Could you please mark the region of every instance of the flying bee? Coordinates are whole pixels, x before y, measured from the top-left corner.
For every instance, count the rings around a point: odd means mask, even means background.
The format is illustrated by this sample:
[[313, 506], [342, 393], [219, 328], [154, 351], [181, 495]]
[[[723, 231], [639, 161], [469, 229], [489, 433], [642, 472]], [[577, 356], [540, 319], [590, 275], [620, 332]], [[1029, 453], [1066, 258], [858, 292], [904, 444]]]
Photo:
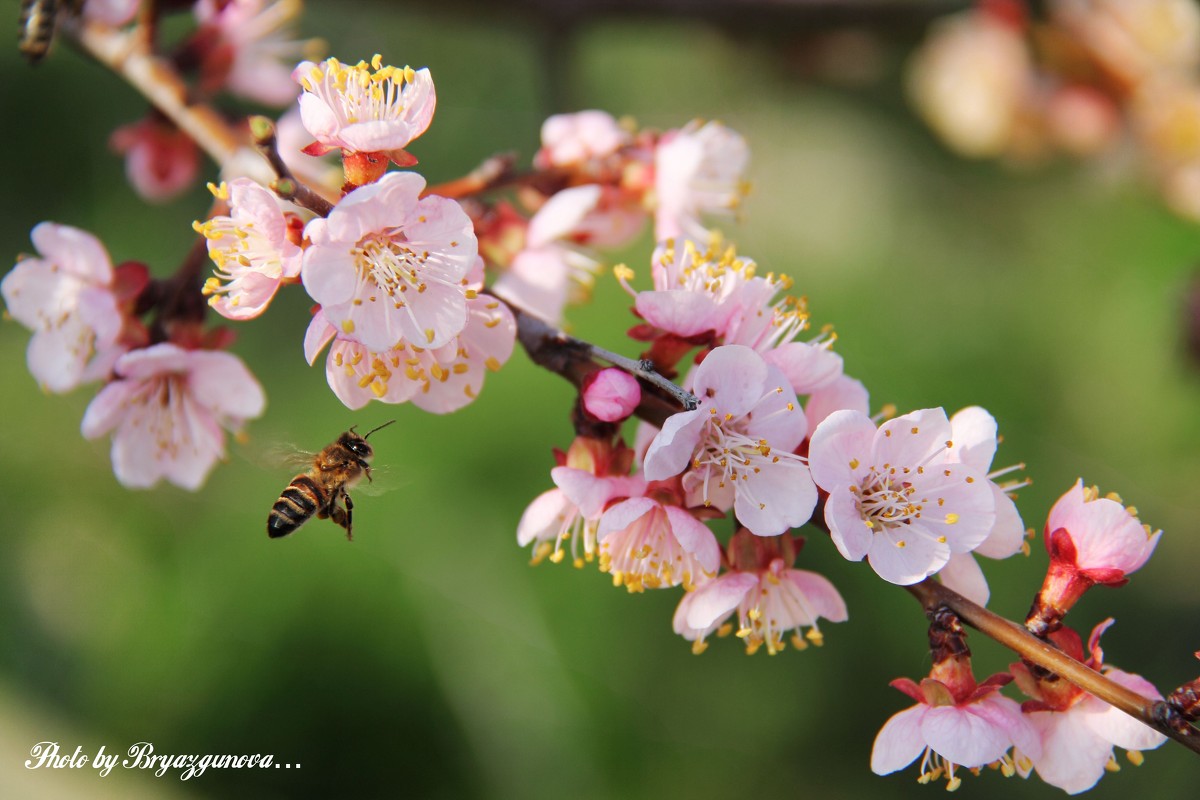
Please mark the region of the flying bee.
[[21, 0], [18, 42], [18, 49], [31, 64], [36, 64], [47, 54], [57, 31], [60, 11], [77, 14], [82, 3], [78, 0]]
[[371, 481], [370, 460], [374, 452], [366, 440], [371, 434], [395, 422], [391, 420], [360, 436], [353, 427], [313, 457], [310, 470], [295, 477], [283, 491], [273, 506], [268, 518], [267, 531], [270, 538], [278, 538], [292, 533], [314, 515], [320, 519], [329, 518], [345, 529], [348, 539], [352, 539], [352, 502], [347, 490], [364, 476]]

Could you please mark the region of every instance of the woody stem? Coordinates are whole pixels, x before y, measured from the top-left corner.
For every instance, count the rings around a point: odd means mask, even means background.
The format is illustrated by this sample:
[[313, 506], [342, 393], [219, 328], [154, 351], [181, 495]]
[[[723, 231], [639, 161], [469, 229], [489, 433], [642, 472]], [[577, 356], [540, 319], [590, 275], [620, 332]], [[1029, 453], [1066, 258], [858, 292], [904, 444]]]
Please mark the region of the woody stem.
[[1052, 645], [1038, 638], [1021, 626], [974, 603], [928, 577], [922, 582], [904, 587], [920, 601], [928, 613], [942, 606], [948, 608], [970, 626], [1013, 651], [1026, 660], [1050, 671], [1194, 751], [1200, 754], [1200, 733], [1193, 728], [1178, 731], [1164, 722], [1166, 703], [1146, 698], [1110, 680], [1100, 673], [1067, 655]]

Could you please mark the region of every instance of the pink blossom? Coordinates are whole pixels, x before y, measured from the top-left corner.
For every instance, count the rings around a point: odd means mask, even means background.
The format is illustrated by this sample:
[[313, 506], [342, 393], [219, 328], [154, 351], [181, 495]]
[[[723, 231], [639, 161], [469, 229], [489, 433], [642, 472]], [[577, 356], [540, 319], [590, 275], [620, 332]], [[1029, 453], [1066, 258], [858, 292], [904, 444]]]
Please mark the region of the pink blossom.
[[550, 474], [557, 487], [538, 496], [523, 513], [517, 532], [518, 545], [534, 544], [533, 564], [548, 557], [554, 563], [560, 563], [566, 554], [561, 545], [570, 539], [573, 564], [580, 567], [594, 559], [597, 551], [597, 530], [602, 514], [609, 503], [615, 499], [641, 495], [645, 487], [644, 481], [628, 474], [632, 453], [620, 442], [614, 446], [610, 442], [578, 436]]
[[365, 61], [351, 67], [331, 58], [318, 64], [307, 61], [299, 63], [291, 77], [305, 89], [299, 100], [303, 124], [323, 149], [341, 148], [345, 152], [390, 152], [402, 150], [428, 128], [435, 110], [436, 95], [429, 70], [383, 66], [381, 57], [376, 54], [369, 66]]
[[706, 241], [710, 233], [701, 220], [702, 215], [732, 216], [747, 191], [743, 177], [748, 161], [748, 147], [740, 135], [719, 123], [694, 121], [683, 128], [663, 135], [654, 152], [656, 209], [655, 214], [655, 237], [659, 241], [681, 236], [699, 241]]
[[614, 154], [622, 146], [630, 142], [630, 134], [620, 126], [616, 119], [606, 112], [597, 110], [587, 110], [574, 113], [554, 115], [546, 119], [541, 128], [541, 148], [535, 157], [535, 164], [540, 168], [571, 166], [591, 160], [601, 159]]
[[952, 688], [933, 678], [923, 679], [919, 685], [908, 679], [899, 679], [891, 684], [917, 701], [916, 705], [895, 714], [884, 725], [875, 739], [871, 757], [871, 770], [877, 774], [885, 775], [906, 767], [922, 754], [921, 782], [942, 777], [948, 780], [947, 790], [954, 790], [962, 780], [954, 774], [959, 768], [974, 769], [999, 763], [1007, 775], [1013, 775], [1017, 767], [1009, 753], [1014, 747], [1026, 756], [1041, 752], [1038, 737], [1021, 713], [1018, 703], [998, 693], [998, 689], [1011, 678], [1003, 673], [975, 687], [972, 680], [969, 692], [962, 692], [956, 697]]
[[1005, 154], [1014, 144], [1022, 109], [1034, 87], [1031, 53], [1021, 31], [1006, 21], [984, 11], [971, 10], [942, 18], [933, 25], [926, 40], [913, 56], [908, 75], [909, 94], [916, 109], [934, 131], [950, 148], [967, 157], [990, 157]]
[[114, 274], [107, 251], [97, 238], [83, 230], [43, 221], [33, 229], [30, 236], [40, 256], [22, 258], [0, 284], [1, 290], [9, 315], [34, 332], [27, 351], [28, 369], [46, 390], [57, 393], [70, 391], [82, 383], [104, 378], [125, 348], [119, 341], [123, 320], [113, 289]]
[[[1076, 794], [1092, 788], [1104, 774], [1117, 746], [1130, 752], [1132, 762], [1141, 762], [1132, 754], [1161, 746], [1166, 737], [1107, 703], [1063, 680], [1039, 681], [1022, 662], [1010, 667], [1021, 689], [1034, 699], [1024, 705], [1026, 716], [1039, 738], [1039, 749], [1025, 752], [1041, 779], [1071, 794]], [[1150, 682], [1139, 676], [1105, 665], [1099, 642], [1101, 635], [1114, 621], [1110, 618], [1097, 625], [1090, 634], [1086, 661], [1079, 635], [1064, 627], [1049, 636], [1063, 651], [1120, 685], [1148, 699], [1161, 700], [1162, 696]], [[1020, 770], [1026, 777], [1030, 770], [1027, 765]]]
[[295, 39], [295, 22], [303, 8], [301, 0], [198, 0], [193, 10], [202, 31], [211, 31], [212, 41], [202, 67], [207, 83], [228, 86], [230, 91], [248, 99], [275, 106], [283, 106], [295, 99], [298, 89], [292, 78], [292, 65], [314, 43]]
[[[739, 309], [738, 299], [754, 278], [756, 266], [752, 259], [738, 256], [734, 248], [724, 246], [720, 240], [712, 239], [704, 249], [692, 241], [671, 239], [659, 244], [654, 251], [651, 270], [655, 289], [651, 291], [636, 292], [625, 283], [625, 288], [635, 299], [635, 309], [638, 315], [657, 328], [682, 337], [692, 337], [710, 331], [717, 336], [724, 335], [730, 319]], [[622, 271], [617, 275], [623, 281], [632, 275], [629, 271]]]
[[587, 412], [601, 421], [616, 422], [628, 418], [637, 407], [641, 400], [641, 390], [637, 380], [623, 370], [615, 368], [606, 368], [590, 376], [585, 382], [581, 392], [582, 402]]
[[334, 393], [348, 408], [359, 409], [373, 399], [388, 403], [411, 402], [423, 410], [439, 414], [453, 412], [472, 402], [479, 394], [487, 372], [499, 370], [511, 355], [516, 333], [515, 321], [506, 306], [489, 296], [477, 295], [467, 300], [467, 323], [462, 332], [448, 344], [433, 350], [414, 347], [406, 343], [382, 353], [371, 351], [363, 345], [339, 334], [320, 310], [314, 315], [305, 338], [305, 355], [311, 365], [321, 350], [332, 341], [326, 363], [327, 380]]
[[600, 264], [593, 255], [572, 241], [574, 235], [601, 199], [601, 187], [593, 184], [566, 189], [557, 193], [541, 207], [531, 219], [527, 228], [525, 246], [517, 253], [509, 267], [495, 282], [493, 289], [500, 296], [532, 314], [553, 324], [561, 324], [563, 311], [568, 303], [581, 301], [590, 291]]
[[216, 265], [215, 276], [207, 279], [203, 292], [209, 296], [209, 304], [220, 314], [228, 319], [241, 320], [254, 318], [264, 312], [283, 282], [298, 279], [301, 266], [301, 249], [288, 238], [288, 223], [273, 194], [249, 179], [239, 178], [216, 190], [217, 197], [228, 200], [230, 214], [216, 216], [193, 227], [205, 237], [209, 255]]
[[455, 201], [437, 196], [420, 197], [426, 181], [414, 172], [390, 173], [377, 182], [353, 190], [340, 201], [326, 219], [313, 219], [304, 230], [311, 243], [303, 255], [302, 280], [310, 295], [322, 306], [326, 318], [347, 337], [375, 352], [389, 351], [404, 342], [414, 347], [439, 348], [459, 334], [467, 322], [467, 274], [477, 258], [477, 244], [471, 220]]
[[727, 511], [732, 506], [739, 521], [760, 537], [778, 535], [809, 520], [816, 502], [816, 491], [806, 465], [794, 452], [804, 439], [807, 429], [805, 417], [783, 375], [750, 348], [733, 344], [713, 349], [694, 373], [693, 391], [699, 399], [698, 408], [670, 416], [654, 439], [645, 456], [644, 472], [648, 480], [661, 480], [683, 473], [683, 485], [692, 499]]
[[135, 191], [145, 199], [154, 202], [167, 202], [191, 186], [199, 172], [199, 151], [192, 138], [167, 121], [151, 117], [116, 129], [110, 139], [111, 148], [125, 157], [126, 176]]
[[809, 315], [805, 301], [786, 294], [777, 300], [778, 292], [790, 290], [793, 281], [786, 276], [769, 275], [764, 277], [753, 277], [743, 289], [732, 298], [732, 312], [727, 324], [723, 342], [727, 344], [742, 344], [753, 348], [761, 354], [767, 362], [779, 368], [798, 395], [810, 394], [830, 384], [842, 374], [843, 364], [841, 357], [831, 351], [835, 336], [823, 333], [809, 341], [797, 341], [798, 337], [809, 328]]
[[265, 405], [263, 390], [242, 362], [232, 354], [218, 351], [186, 350], [172, 343], [161, 343], [124, 354], [114, 365], [117, 379], [105, 386], [87, 408], [81, 425], [83, 437], [93, 439], [113, 431], [112, 462], [117, 479], [128, 488], [149, 488], [163, 478], [187, 490], [198, 489], [217, 460], [225, 456], [223, 428], [237, 431], [247, 419], [259, 416]]
[[[1020, 483], [1000, 485], [994, 479], [1020, 466], [989, 473], [998, 442], [996, 420], [986, 411], [976, 405], [956, 412], [950, 419], [953, 442], [952, 458], [973, 468], [979, 473], [986, 474], [995, 502], [995, 523], [987, 537], [973, 552], [990, 558], [1003, 559], [1027, 549], [1024, 524], [1009, 493], [1028, 484]], [[969, 599], [981, 605], [986, 605], [990, 595], [988, 585], [972, 553], [954, 553], [939, 575], [943, 583]]]
[[830, 494], [825, 506], [825, 519], [838, 550], [850, 561], [868, 557], [872, 568], [884, 579], [897, 584], [914, 584], [944, 567], [952, 553], [967, 553], [985, 540], [995, 524], [995, 499], [986, 478], [968, 465], [954, 461], [951, 425], [942, 409], [924, 409], [891, 420], [878, 427], [862, 412], [843, 410], [829, 415], [814, 432], [810, 440], [809, 461], [815, 483]]
[[[742, 639], [748, 653], [752, 654], [765, 645], [768, 653], [774, 655], [785, 648], [784, 636], [792, 630], [791, 644], [798, 650], [805, 649], [810, 641], [818, 645], [824, 643], [817, 620], [823, 618], [831, 622], [841, 622], [849, 619], [845, 603], [836, 589], [824, 576], [814, 572], [791, 568], [798, 548], [795, 540], [788, 536], [772, 539], [744, 536], [745, 530], [736, 533], [730, 545], [732, 556], [731, 569], [713, 580], [703, 582], [683, 597], [676, 611], [673, 624], [675, 632], [693, 643], [693, 653], [704, 651], [706, 637], [715, 631], [721, 636], [726, 621], [736, 611], [738, 619], [737, 637]], [[806, 634], [800, 635], [803, 627], [810, 628]]]
[[601, 571], [611, 573], [615, 585], [623, 585], [631, 592], [680, 585], [691, 588], [696, 581], [715, 576], [720, 564], [720, 547], [713, 533], [691, 513], [675, 505], [666, 505], [651, 497], [634, 497], [612, 505], [601, 517], [597, 532]]

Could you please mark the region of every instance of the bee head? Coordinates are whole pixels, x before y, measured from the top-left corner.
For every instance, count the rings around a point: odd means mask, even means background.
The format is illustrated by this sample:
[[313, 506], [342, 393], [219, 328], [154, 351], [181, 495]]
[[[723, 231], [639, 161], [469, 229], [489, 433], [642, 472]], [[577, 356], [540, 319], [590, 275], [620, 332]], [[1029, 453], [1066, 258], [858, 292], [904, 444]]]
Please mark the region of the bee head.
[[395, 422], [394, 419], [369, 431], [364, 435], [358, 435], [353, 426], [339, 438], [339, 443], [348, 449], [362, 460], [369, 460], [373, 454], [373, 450], [366, 440], [373, 433]]

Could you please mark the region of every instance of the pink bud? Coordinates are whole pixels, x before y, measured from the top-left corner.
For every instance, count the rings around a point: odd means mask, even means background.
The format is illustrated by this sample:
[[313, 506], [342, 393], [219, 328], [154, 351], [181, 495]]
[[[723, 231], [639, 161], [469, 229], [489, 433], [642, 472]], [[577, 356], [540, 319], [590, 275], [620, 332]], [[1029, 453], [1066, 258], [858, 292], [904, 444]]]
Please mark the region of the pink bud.
[[627, 373], [617, 368], [606, 368], [588, 377], [584, 384], [582, 395], [584, 407], [589, 414], [605, 422], [616, 422], [628, 418], [640, 403], [641, 391], [636, 379]]
[[[1134, 510], [1109, 497], [1099, 497], [1095, 488], [1085, 489], [1081, 480], [1056, 502], [1049, 515], [1046, 527], [1048, 547], [1052, 544], [1055, 534], [1062, 529], [1073, 547], [1065, 548], [1062, 555], [1068, 558], [1079, 572], [1096, 573], [1097, 582], [1110, 582], [1100, 573], [1116, 572], [1122, 576], [1133, 572], [1145, 564], [1161, 536], [1161, 531], [1153, 532], [1139, 521]], [[1056, 551], [1052, 548], [1052, 558]]]

